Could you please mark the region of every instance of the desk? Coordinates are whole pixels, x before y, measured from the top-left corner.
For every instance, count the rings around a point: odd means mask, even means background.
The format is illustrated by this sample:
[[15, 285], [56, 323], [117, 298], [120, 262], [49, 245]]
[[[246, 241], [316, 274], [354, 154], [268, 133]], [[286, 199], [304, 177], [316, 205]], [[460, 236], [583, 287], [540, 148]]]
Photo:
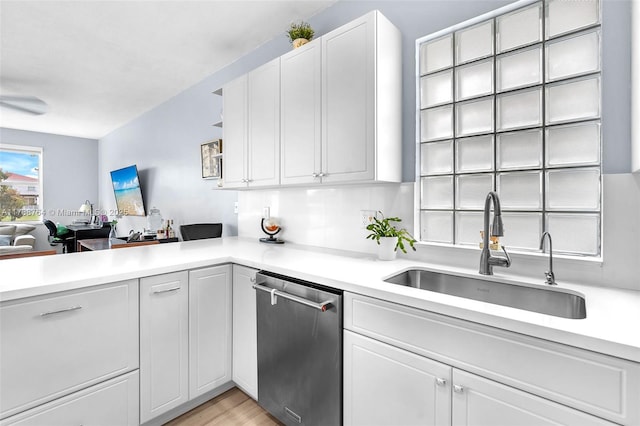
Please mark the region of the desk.
[[98, 228], [94, 226], [90, 225], [81, 225], [75, 224], [67, 225], [67, 230], [68, 229], [74, 233], [75, 244], [72, 245], [74, 251], [82, 251], [79, 244], [79, 240], [90, 239], [107, 238], [109, 235], [112, 226], [108, 223], [104, 223], [102, 227]]
[[[110, 249], [109, 238], [95, 238], [91, 239], [84, 239], [77, 242], [79, 252], [90, 251], [94, 251]], [[115, 244], [126, 244], [126, 240], [118, 239], [114, 239], [113, 242]]]

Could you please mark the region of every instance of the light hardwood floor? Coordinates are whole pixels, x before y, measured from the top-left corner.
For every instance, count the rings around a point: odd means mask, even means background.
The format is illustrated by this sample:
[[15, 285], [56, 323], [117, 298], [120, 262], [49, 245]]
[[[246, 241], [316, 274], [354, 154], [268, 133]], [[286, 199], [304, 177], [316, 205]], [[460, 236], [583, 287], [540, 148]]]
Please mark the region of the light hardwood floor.
[[165, 426], [194, 426], [215, 425], [236, 426], [245, 425], [249, 426], [256, 425], [283, 425], [280, 422], [260, 407], [254, 400], [237, 388], [234, 388], [226, 392], [188, 412], [166, 424]]

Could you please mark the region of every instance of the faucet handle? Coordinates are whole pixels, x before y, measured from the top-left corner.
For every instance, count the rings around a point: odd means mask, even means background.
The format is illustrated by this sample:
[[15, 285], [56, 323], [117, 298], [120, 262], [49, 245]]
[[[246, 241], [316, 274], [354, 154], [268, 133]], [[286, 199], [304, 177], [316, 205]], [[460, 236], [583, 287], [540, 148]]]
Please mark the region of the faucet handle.
[[[511, 259], [504, 246], [502, 246], [502, 249], [506, 257], [488, 255], [487, 260], [488, 264], [491, 266], [510, 267], [511, 265]], [[483, 253], [485, 253], [484, 250]]]
[[505, 255], [506, 259], [505, 258], [506, 262], [505, 267], [510, 267], [511, 265], [511, 259], [507, 251], [506, 252], [506, 248], [503, 244], [502, 249]]

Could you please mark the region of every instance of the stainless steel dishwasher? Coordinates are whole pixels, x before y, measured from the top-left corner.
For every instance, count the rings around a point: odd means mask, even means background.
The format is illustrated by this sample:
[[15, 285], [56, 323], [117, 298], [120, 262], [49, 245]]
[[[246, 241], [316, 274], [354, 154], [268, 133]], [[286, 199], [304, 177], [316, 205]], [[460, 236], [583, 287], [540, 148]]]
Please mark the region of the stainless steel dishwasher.
[[256, 282], [253, 286], [257, 295], [258, 403], [286, 425], [342, 425], [342, 291], [264, 271], [260, 271], [256, 276]]

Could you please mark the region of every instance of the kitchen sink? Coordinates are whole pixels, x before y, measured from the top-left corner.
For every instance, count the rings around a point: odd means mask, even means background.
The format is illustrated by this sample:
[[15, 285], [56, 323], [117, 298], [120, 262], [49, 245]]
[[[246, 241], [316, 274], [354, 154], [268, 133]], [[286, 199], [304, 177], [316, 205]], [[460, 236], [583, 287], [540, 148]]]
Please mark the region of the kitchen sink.
[[392, 276], [384, 280], [386, 282], [459, 297], [551, 315], [571, 319], [586, 319], [586, 312], [585, 299], [581, 296], [556, 288], [532, 287], [453, 275], [418, 269], [413, 269]]

